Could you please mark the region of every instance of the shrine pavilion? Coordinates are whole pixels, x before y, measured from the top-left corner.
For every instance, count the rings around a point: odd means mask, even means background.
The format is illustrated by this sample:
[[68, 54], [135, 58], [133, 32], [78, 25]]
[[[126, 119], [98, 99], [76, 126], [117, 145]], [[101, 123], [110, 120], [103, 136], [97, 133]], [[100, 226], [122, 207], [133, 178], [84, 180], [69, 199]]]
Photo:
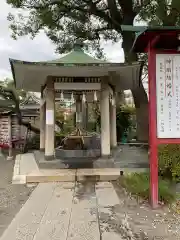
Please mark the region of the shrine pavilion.
[[117, 147], [116, 124], [116, 99], [117, 93], [123, 90], [133, 89], [139, 81], [140, 66], [140, 62], [134, 62], [130, 64], [120, 63], [111, 63], [101, 60], [93, 58], [83, 51], [83, 44], [77, 41], [74, 45], [73, 51], [62, 58], [51, 61], [43, 62], [29, 62], [12, 59], [10, 61], [12, 71], [15, 84], [17, 89], [23, 89], [26, 91], [37, 92], [41, 92], [40, 113], [40, 149], [45, 152], [45, 160], [53, 160], [55, 157], [55, 100], [63, 98], [66, 99], [73, 99], [76, 104], [76, 127], [79, 129], [83, 128], [84, 124], [82, 123], [83, 119], [88, 119], [83, 117], [83, 108], [86, 103], [95, 101], [100, 104], [101, 120], [101, 127], [100, 148], [101, 156], [109, 156], [111, 152], [111, 148]]

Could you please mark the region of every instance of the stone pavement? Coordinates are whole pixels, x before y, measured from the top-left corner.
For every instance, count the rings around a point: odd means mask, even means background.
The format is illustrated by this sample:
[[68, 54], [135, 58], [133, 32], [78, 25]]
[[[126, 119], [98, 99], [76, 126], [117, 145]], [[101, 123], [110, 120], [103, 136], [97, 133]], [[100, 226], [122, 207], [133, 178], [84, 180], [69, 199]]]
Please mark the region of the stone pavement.
[[[125, 227], [121, 228], [120, 223], [117, 221], [118, 230], [109, 228], [106, 220], [108, 215], [111, 220], [116, 221], [111, 213], [113, 208], [114, 207], [120, 204], [119, 199], [111, 183], [107, 182], [95, 183], [88, 182], [82, 183], [69, 182], [67, 183], [40, 183], [31, 195], [29, 199], [19, 212], [5, 231], [0, 240], [59, 240], [109, 240], [107, 239], [115, 240], [128, 239], [128, 231], [125, 231]], [[122, 238], [123, 235], [126, 238]]]
[[101, 182], [95, 183], [87, 181], [82, 183], [75, 182], [47, 183], [40, 183], [35, 189], [27, 201], [5, 231], [0, 240], [77, 240], [120, 240], [124, 239], [135, 240], [143, 240], [147, 239], [152, 240], [158, 239], [169, 240], [180, 240], [180, 217], [176, 214], [174, 215], [167, 207], [152, 210], [146, 202], [138, 203], [136, 199], [127, 194], [123, 188], [118, 187], [115, 183], [105, 182]]
[[46, 182], [74, 182], [75, 180], [79, 181], [83, 181], [87, 179], [87, 178], [92, 180], [103, 181], [112, 181], [118, 179], [120, 175], [120, 169], [116, 168], [101, 168], [73, 169], [67, 169], [69, 168], [64, 169], [58, 168], [54, 169], [48, 168], [50, 169], [44, 169], [40, 168], [36, 161], [33, 153], [28, 153], [24, 154], [20, 154], [16, 156], [15, 161], [12, 182], [14, 184], [39, 183]]
[[[82, 174], [81, 170], [87, 169], [85, 175], [91, 175], [88, 173], [92, 171], [90, 170], [94, 168], [94, 172], [92, 175], [104, 175], [108, 176], [102, 180], [107, 181], [114, 180], [119, 177], [120, 171], [125, 173], [134, 172], [139, 172], [146, 171], [149, 167], [148, 155], [147, 150], [141, 147], [132, 146], [126, 145], [121, 145], [112, 151], [112, 158], [106, 159], [101, 158], [93, 161], [93, 165], [89, 164], [91, 160], [85, 159], [81, 160], [81, 164], [76, 162], [77, 160], [74, 159], [74, 167], [65, 164], [60, 160], [49, 161], [45, 161], [43, 152], [37, 151], [33, 153], [20, 154], [16, 156], [13, 177], [12, 182], [15, 184], [23, 184], [27, 183], [27, 175], [30, 182], [34, 181], [37, 182], [46, 182], [50, 179], [54, 181], [73, 181], [78, 178], [79, 174], [83, 175]], [[52, 170], [58, 170], [54, 176], [55, 171]], [[78, 164], [82, 165], [78, 168]], [[41, 177], [41, 181], [37, 180]], [[111, 173], [112, 177], [108, 174]]]
[[12, 175], [13, 171], [14, 161], [7, 161], [6, 155], [4, 156], [0, 156], [0, 236], [2, 235], [4, 231], [8, 226], [17, 213], [29, 198], [30, 195], [34, 188], [33, 187], [29, 188], [24, 185], [14, 185], [11, 183], [12, 179]]
[[37, 161], [40, 168], [48, 168], [48, 169], [52, 168], [60, 169], [67, 168], [71, 169], [84, 168], [123, 168], [126, 172], [126, 170], [133, 169], [139, 171], [139, 169], [145, 169], [149, 168], [148, 151], [143, 146], [139, 145], [136, 146], [128, 144], [122, 144], [118, 146], [112, 151], [112, 155], [110, 159], [98, 158], [75, 158], [61, 159], [57, 159], [53, 161], [46, 161], [44, 158], [44, 153], [43, 153], [39, 151], [35, 151], [34, 154], [36, 161]]
[[113, 156], [116, 168], [133, 169], [133, 168], [138, 169], [140, 169], [145, 168], [145, 169], [149, 168], [148, 151], [144, 148], [140, 146], [132, 146], [128, 144], [124, 144], [117, 147], [118, 148], [113, 151]]

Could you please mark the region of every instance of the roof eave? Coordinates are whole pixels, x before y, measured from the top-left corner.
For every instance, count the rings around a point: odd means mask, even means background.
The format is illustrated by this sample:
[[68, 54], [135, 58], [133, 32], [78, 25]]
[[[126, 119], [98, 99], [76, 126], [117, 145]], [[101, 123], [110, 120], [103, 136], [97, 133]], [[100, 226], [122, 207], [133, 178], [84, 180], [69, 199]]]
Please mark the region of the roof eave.
[[[163, 34], [168, 33], [166, 34], [172, 33], [172, 37], [174, 35], [174, 31], [177, 35], [178, 34], [180, 33], [180, 27], [176, 26], [136, 26], [126, 25], [122, 25], [122, 30], [125, 31], [133, 32], [137, 33], [136, 36], [135, 40], [131, 49], [131, 51], [138, 52], [146, 52], [149, 41], [151, 41], [152, 37], [152, 33], [156, 33], [153, 35]], [[148, 34], [149, 39], [144, 39], [143, 37], [143, 46], [142, 44], [139, 48], [138, 46], [143, 36], [147, 35]], [[145, 41], [147, 42], [144, 42]]]
[[9, 59], [11, 69], [14, 82], [15, 88], [16, 86], [16, 79], [15, 75], [14, 64], [13, 66], [14, 60], [10, 58]]

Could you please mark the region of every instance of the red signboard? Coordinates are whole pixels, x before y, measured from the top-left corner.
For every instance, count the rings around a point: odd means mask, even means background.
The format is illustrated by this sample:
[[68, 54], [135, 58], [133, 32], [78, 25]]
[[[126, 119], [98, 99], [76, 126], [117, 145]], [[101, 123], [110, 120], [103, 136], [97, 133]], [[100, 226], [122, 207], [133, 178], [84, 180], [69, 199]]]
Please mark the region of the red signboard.
[[149, 115], [150, 155], [150, 167], [151, 203], [154, 208], [158, 206], [158, 145], [163, 144], [180, 143], [180, 54], [176, 51], [159, 51], [153, 48], [153, 43], [151, 42], [148, 49], [148, 64], [149, 86]]

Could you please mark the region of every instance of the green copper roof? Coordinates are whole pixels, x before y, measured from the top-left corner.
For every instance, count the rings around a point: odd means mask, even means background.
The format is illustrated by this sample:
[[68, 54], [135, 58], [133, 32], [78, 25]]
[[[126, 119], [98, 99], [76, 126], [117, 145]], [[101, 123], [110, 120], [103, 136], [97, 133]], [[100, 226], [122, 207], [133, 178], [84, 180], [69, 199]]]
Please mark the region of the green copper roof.
[[49, 61], [46, 62], [49, 63], [55, 63], [74, 64], [99, 64], [106, 63], [108, 62], [98, 59], [96, 59], [92, 57], [85, 53], [84, 52], [82, 48], [84, 46], [80, 43], [76, 43], [75, 42], [73, 51], [69, 53], [61, 58], [55, 60]]

